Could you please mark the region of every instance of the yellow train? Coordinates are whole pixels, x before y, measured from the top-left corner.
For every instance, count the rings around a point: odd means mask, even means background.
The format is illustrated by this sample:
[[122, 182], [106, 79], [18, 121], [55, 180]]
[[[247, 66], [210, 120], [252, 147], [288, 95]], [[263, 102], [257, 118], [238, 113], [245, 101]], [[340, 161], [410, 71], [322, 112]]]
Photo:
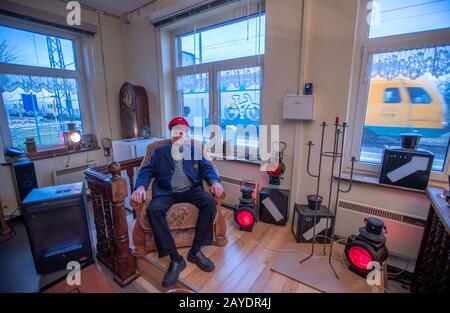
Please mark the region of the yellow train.
[[365, 125], [366, 129], [380, 136], [397, 136], [402, 133], [413, 132], [418, 133], [425, 137], [440, 137], [443, 133], [443, 129], [447, 128], [446, 114], [447, 108], [439, 92], [432, 82], [427, 77], [422, 77], [415, 80], [405, 79], [399, 79], [387, 80], [380, 78], [373, 78], [370, 83]]

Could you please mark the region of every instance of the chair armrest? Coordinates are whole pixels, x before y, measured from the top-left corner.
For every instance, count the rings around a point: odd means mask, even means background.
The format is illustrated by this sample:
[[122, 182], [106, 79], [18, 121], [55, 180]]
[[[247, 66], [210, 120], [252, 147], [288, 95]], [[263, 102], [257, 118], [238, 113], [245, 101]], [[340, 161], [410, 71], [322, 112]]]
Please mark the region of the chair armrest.
[[216, 197], [216, 200], [221, 203], [221, 202], [225, 199], [226, 195], [224, 191], [221, 196], [222, 197]]
[[211, 192], [213, 191], [209, 191], [210, 194], [216, 199], [216, 203], [221, 204], [221, 203], [225, 197], [226, 195], [224, 191], [223, 194], [220, 196], [222, 197], [215, 197], [215, 195]]
[[143, 209], [145, 209], [150, 203], [152, 199], [152, 186], [154, 179], [153, 177], [149, 185], [149, 186], [146, 191], [147, 200], [144, 202], [140, 204], [139, 204], [133, 200], [130, 201], [130, 203], [132, 207], [135, 211], [136, 212], [136, 216], [139, 217]]
[[133, 200], [131, 200], [130, 203], [132, 207], [135, 211], [136, 212], [136, 216], [139, 218], [140, 215], [145, 206], [148, 205], [146, 200], [145, 202], [139, 204]]
[[215, 224], [215, 231], [216, 235], [215, 244], [219, 246], [223, 246], [227, 244], [228, 241], [226, 236], [227, 228], [227, 223], [225, 219], [224, 215], [222, 211], [222, 202], [226, 195], [224, 191], [221, 197], [217, 197], [215, 198], [216, 200], [217, 212]]

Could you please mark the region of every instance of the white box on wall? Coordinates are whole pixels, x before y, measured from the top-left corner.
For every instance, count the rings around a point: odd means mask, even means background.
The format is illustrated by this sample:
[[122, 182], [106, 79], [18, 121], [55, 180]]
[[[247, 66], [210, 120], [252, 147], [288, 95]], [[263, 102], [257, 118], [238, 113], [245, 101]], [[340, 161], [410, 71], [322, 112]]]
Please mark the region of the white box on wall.
[[314, 120], [315, 110], [315, 99], [313, 95], [285, 95], [283, 99], [283, 119], [306, 120]]

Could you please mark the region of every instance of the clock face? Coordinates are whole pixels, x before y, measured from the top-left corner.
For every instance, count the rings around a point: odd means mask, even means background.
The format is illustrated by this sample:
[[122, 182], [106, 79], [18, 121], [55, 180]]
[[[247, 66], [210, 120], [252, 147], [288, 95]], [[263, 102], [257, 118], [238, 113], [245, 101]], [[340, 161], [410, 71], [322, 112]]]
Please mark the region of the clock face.
[[122, 96], [122, 100], [125, 105], [127, 108], [131, 108], [133, 104], [133, 97], [131, 92], [128, 88], [127, 90], [125, 90]]

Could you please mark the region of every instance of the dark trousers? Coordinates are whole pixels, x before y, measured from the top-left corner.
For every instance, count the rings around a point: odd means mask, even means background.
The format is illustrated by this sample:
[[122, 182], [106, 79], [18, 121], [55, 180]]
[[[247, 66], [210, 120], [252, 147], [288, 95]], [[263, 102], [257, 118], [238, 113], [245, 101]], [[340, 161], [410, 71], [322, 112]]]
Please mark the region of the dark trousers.
[[216, 213], [216, 201], [210, 194], [199, 187], [194, 187], [187, 191], [164, 196], [158, 196], [152, 199], [147, 209], [147, 217], [152, 228], [156, 244], [158, 251], [159, 257], [163, 257], [177, 251], [175, 242], [170, 232], [166, 217], [167, 212], [172, 205], [182, 202], [188, 202], [196, 206], [199, 210], [198, 219], [196, 224], [195, 233], [193, 244], [204, 246], [212, 244], [213, 238], [213, 224]]

